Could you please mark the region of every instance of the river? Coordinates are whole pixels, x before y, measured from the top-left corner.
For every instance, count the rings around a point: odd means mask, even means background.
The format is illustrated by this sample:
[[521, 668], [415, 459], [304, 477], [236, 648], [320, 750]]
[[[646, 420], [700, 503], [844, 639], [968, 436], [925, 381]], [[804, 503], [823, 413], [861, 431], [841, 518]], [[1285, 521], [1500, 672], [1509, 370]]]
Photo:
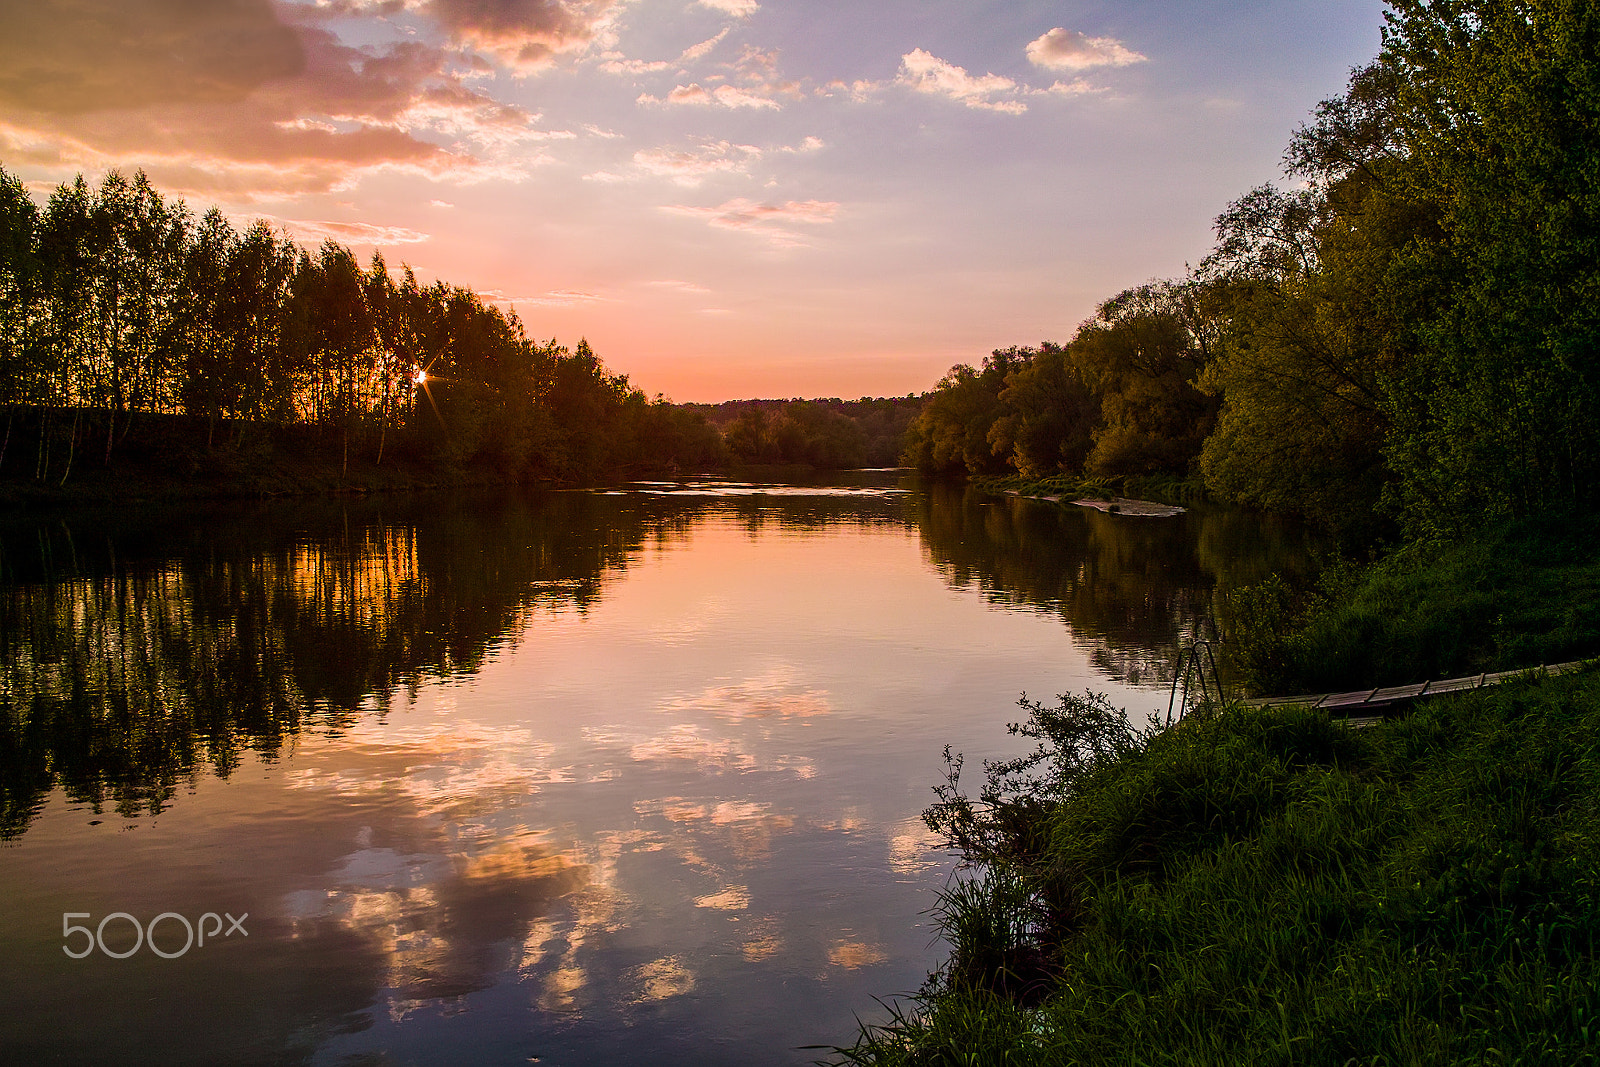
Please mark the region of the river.
[[1171, 519], [1121, 516], [923, 485], [896, 472], [859, 472], [800, 487], [698, 482], [634, 484], [606, 491], [431, 494], [14, 518], [0, 525], [0, 971], [0, 1061], [37, 1064], [805, 1064], [885, 1012], [874, 998], [913, 991], [943, 955], [926, 913], [953, 866], [920, 823], [948, 745], [977, 762], [1021, 751], [1005, 731], [1020, 695], [1104, 691], [1137, 721], [1164, 709], [1178, 639], [1201, 623], [1217, 588], [1308, 565], [1307, 539], [1286, 524], [1205, 507]]

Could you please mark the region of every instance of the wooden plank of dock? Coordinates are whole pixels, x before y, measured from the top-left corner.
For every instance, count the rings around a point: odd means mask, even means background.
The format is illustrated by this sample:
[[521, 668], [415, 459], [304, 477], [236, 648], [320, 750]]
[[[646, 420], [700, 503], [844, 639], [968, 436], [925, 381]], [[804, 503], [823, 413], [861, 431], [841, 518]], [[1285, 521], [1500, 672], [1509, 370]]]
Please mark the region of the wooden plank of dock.
[[1557, 675], [1573, 671], [1595, 664], [1595, 660], [1570, 662], [1527, 669], [1489, 673], [1401, 686], [1345, 692], [1247, 698], [1244, 704], [1260, 707], [1303, 705], [1343, 713], [1352, 718], [1381, 710], [1398, 703], [1437, 696], [1470, 691], [1537, 674]]

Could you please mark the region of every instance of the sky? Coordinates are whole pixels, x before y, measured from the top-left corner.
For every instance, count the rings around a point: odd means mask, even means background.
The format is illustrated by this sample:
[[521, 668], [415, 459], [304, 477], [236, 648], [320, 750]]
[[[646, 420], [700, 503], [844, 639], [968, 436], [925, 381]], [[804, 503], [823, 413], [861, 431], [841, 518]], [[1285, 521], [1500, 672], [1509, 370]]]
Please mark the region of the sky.
[[1213, 218], [1250, 187], [1278, 179], [1291, 131], [1380, 48], [1380, 0], [104, 0], [5, 0], [0, 5], [0, 163], [43, 201], [58, 181], [143, 169], [157, 188], [201, 212], [214, 203], [239, 224], [263, 217], [310, 247], [330, 238], [420, 277], [468, 287], [514, 311], [537, 340], [588, 341], [607, 364], [650, 394], [690, 403], [740, 398], [898, 396], [930, 389], [953, 363], [978, 363], [994, 348], [1068, 340], [1101, 301], [1152, 278], [1179, 276], [1211, 249]]

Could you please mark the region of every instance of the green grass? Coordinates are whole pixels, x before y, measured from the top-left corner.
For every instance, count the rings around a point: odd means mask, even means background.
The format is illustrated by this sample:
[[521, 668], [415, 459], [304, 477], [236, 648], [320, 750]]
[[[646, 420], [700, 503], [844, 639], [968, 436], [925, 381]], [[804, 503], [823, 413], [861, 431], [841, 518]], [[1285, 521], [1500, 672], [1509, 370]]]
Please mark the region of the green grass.
[[1353, 729], [1305, 708], [1225, 708], [1161, 732], [1119, 729], [1083, 699], [1034, 712], [1022, 731], [1042, 738], [1040, 757], [992, 768], [979, 798], [965, 798], [951, 779], [929, 820], [976, 865], [971, 877], [951, 886], [935, 916], [954, 947], [949, 963], [883, 1025], [869, 1027], [831, 1062], [866, 1064], [1580, 1064], [1600, 1061], [1600, 671], [1592, 670], [1433, 701], [1370, 729]]
[[1538, 518], [1489, 530], [1470, 543], [1407, 547], [1366, 568], [1330, 567], [1316, 589], [1297, 593], [1277, 578], [1224, 596], [1222, 618], [1231, 663], [1251, 691], [1264, 694], [1340, 691], [1556, 663], [1600, 654], [1600, 553], [1593, 515]]

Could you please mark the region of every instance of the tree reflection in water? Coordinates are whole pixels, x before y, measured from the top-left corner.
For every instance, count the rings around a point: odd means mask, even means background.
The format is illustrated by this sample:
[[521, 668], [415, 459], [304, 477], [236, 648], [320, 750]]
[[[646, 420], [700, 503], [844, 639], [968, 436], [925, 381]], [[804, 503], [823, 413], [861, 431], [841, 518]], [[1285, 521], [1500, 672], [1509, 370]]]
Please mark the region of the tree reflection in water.
[[598, 596], [603, 574], [622, 565], [658, 522], [641, 512], [623, 513], [586, 494], [555, 494], [541, 498], [506, 496], [407, 502], [370, 502], [118, 517], [93, 515], [36, 524], [15, 523], [0, 532], [0, 821], [0, 835], [16, 837], [58, 784], [74, 801], [110, 806], [122, 816], [159, 812], [203, 764], [225, 778], [249, 750], [270, 761], [305, 731], [337, 733], [366, 710], [383, 716], [396, 692], [433, 678], [474, 671], [501, 641], [515, 640], [520, 612], [546, 598], [583, 606]]
[[0, 838], [20, 836], [57, 786], [71, 799], [130, 818], [161, 811], [205, 769], [227, 778], [248, 751], [269, 762], [307, 734], [337, 734], [365, 713], [383, 718], [395, 696], [428, 680], [474, 671], [503, 644], [515, 643], [541, 602], [585, 609], [644, 546], [687, 540], [710, 513], [735, 515], [752, 537], [773, 526], [800, 531], [838, 523], [889, 524], [918, 530], [931, 565], [955, 588], [977, 583], [991, 600], [1058, 613], [1109, 676], [1137, 685], [1169, 680], [1178, 639], [1206, 618], [1214, 588], [1309, 565], [1305, 538], [1290, 528], [1225, 511], [1197, 509], [1174, 521], [1113, 516], [936, 487], [903, 494], [802, 495], [695, 492], [480, 494], [284, 504], [247, 508], [80, 515], [47, 521], [11, 521], [0, 536]]
[[976, 585], [994, 602], [1058, 613], [1100, 668], [1113, 679], [1137, 686], [1170, 684], [1180, 641], [1210, 627], [1215, 592], [1254, 582], [1273, 572], [1302, 573], [1314, 567], [1319, 543], [1305, 528], [1277, 518], [1197, 505], [1175, 519], [1112, 515], [1085, 508], [1060, 507], [1020, 498], [998, 498], [947, 486], [935, 486], [917, 500], [916, 518], [929, 560], [953, 587]]

